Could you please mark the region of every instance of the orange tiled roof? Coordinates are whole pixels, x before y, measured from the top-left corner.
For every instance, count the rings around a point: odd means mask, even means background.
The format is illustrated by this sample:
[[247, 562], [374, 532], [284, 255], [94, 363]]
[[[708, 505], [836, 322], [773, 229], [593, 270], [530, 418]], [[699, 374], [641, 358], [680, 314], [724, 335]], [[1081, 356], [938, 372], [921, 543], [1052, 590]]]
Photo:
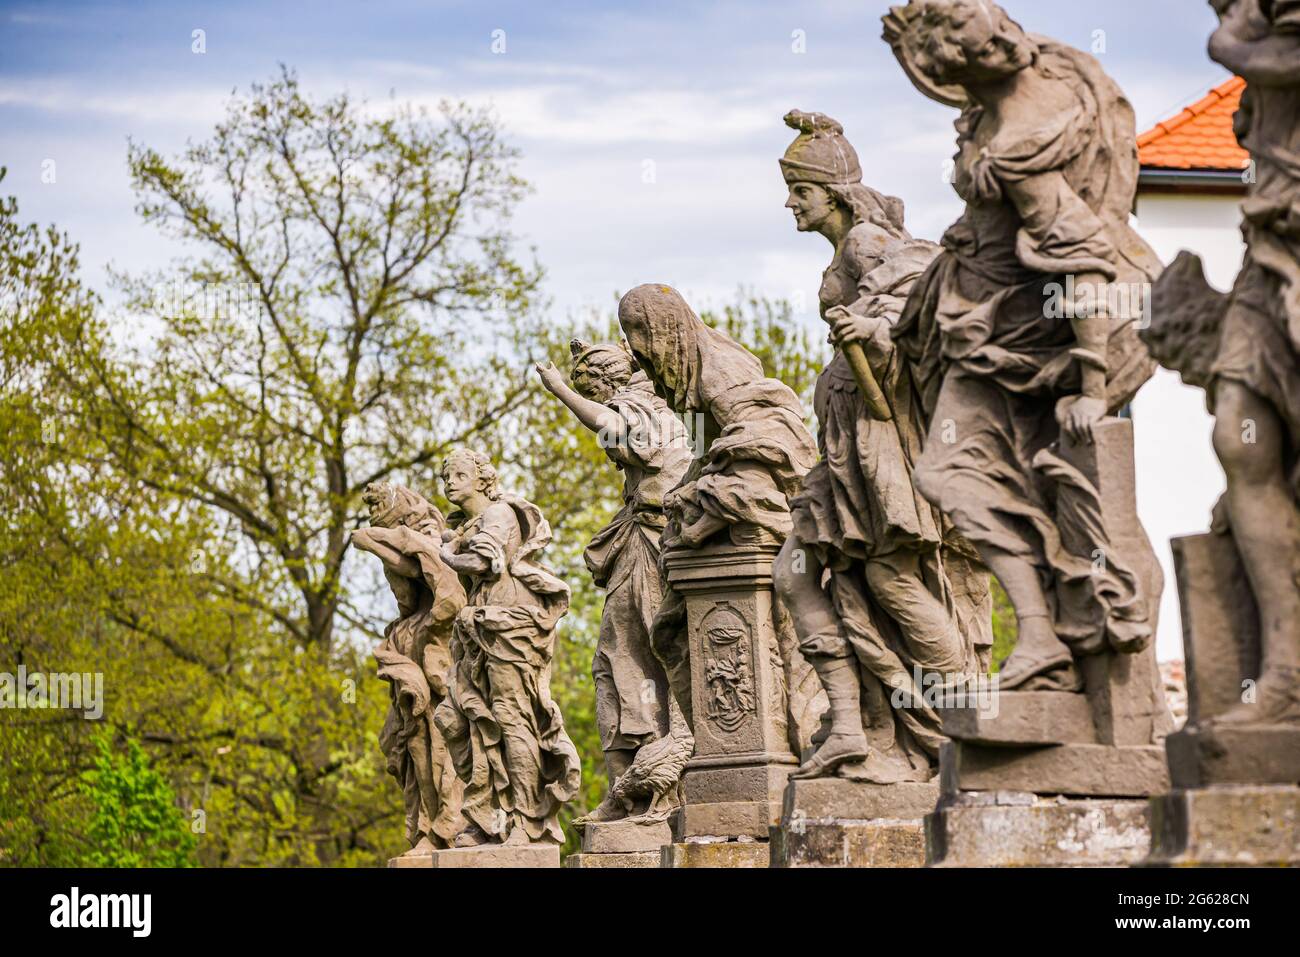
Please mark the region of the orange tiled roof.
[[1206, 97], [1173, 117], [1158, 124], [1138, 138], [1140, 164], [1145, 169], [1207, 170], [1240, 171], [1248, 165], [1249, 155], [1237, 142], [1232, 122], [1247, 82], [1235, 77], [1213, 89]]

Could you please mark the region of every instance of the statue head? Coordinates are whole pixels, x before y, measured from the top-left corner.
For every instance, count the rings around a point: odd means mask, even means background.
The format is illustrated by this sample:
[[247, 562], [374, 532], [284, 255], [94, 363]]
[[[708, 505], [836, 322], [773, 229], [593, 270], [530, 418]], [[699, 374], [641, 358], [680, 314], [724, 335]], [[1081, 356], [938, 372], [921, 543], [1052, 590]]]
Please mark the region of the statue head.
[[994, 0], [911, 0], [907, 7], [894, 7], [890, 13], [903, 27], [900, 42], [906, 57], [921, 74], [939, 86], [976, 86], [1004, 79], [1027, 67], [1034, 61], [1036, 46], [1021, 27]]
[[847, 216], [850, 226], [869, 221], [895, 236], [906, 237], [902, 201], [879, 193], [862, 184], [862, 172], [857, 154], [846, 138], [840, 123], [824, 114], [792, 110], [783, 118], [786, 125], [798, 131], [798, 135], [779, 162], [789, 191], [786, 207], [793, 211], [798, 229], [804, 232], [820, 232], [838, 216]]
[[845, 208], [832, 190], [835, 186], [845, 186], [861, 182], [862, 172], [857, 154], [844, 136], [843, 127], [835, 120], [821, 113], [809, 113], [793, 110], [784, 117], [784, 122], [799, 134], [779, 162], [789, 189], [789, 197], [785, 206], [793, 211], [798, 230], [812, 233], [821, 229]]
[[447, 499], [458, 507], [463, 507], [477, 498], [489, 502], [498, 500], [501, 496], [497, 472], [486, 454], [465, 448], [459, 448], [450, 452], [442, 464], [440, 474]]
[[673, 396], [683, 389], [685, 380], [690, 374], [681, 366], [688, 358], [680, 347], [687, 335], [685, 327], [701, 322], [675, 289], [661, 284], [644, 284], [624, 295], [619, 304], [619, 321], [632, 355], [641, 369], [666, 397]]
[[361, 498], [368, 509], [371, 526], [385, 528], [406, 526], [422, 532], [445, 528], [445, 519], [438, 509], [418, 494], [407, 487], [387, 482], [376, 482], [368, 484]]
[[574, 338], [570, 344], [572, 359], [571, 380], [576, 391], [585, 398], [602, 403], [608, 402], [619, 389], [627, 385], [631, 379], [634, 369], [633, 356], [625, 343], [592, 345]]

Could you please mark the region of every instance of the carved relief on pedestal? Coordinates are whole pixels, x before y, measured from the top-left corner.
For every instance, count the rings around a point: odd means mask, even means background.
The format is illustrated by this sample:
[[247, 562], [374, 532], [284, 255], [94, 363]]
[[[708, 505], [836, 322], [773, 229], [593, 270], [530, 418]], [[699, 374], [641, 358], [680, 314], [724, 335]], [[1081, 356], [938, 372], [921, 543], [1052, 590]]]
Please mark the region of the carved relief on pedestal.
[[700, 623], [706, 646], [705, 674], [708, 686], [707, 718], [725, 733], [737, 732], [756, 712], [751, 630], [743, 615], [729, 602], [723, 601], [714, 605]]

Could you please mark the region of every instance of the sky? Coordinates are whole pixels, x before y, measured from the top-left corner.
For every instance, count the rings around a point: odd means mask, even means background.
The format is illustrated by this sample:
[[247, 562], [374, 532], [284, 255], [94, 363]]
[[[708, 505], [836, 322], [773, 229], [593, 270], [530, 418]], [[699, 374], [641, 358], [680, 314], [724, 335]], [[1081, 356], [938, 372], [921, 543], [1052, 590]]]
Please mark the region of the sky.
[[[954, 150], [953, 112], [918, 95], [879, 36], [886, 3], [873, 0], [757, 0], [684, 3], [447, 0], [347, 2], [20, 2], [0, 0], [0, 163], [9, 169], [2, 190], [17, 195], [23, 219], [56, 223], [80, 243], [86, 280], [105, 294], [109, 268], [130, 272], [163, 267], [177, 251], [136, 216], [125, 164], [128, 137], [169, 154], [209, 134], [231, 94], [292, 66], [309, 92], [323, 96], [345, 89], [357, 96], [429, 104], [451, 97], [494, 109], [523, 156], [519, 170], [535, 187], [514, 221], [522, 248], [536, 247], [555, 317], [612, 307], [617, 292], [651, 280], [678, 286], [697, 309], [733, 301], [739, 289], [792, 301], [808, 323], [815, 323], [816, 292], [831, 251], [823, 239], [795, 232], [777, 160], [794, 136], [781, 119], [792, 107], [837, 117], [861, 157], [866, 183], [906, 201], [911, 232], [935, 240], [962, 210], [944, 169]], [[1215, 17], [1201, 0], [1008, 0], [1004, 6], [1029, 30], [1093, 51], [1134, 102], [1140, 131], [1173, 114], [1227, 76], [1204, 52]], [[1150, 535], [1168, 563], [1167, 536], [1201, 531], [1224, 480], [1208, 450], [1208, 424], [1197, 397], [1164, 375], [1137, 404], [1139, 494]], [[1171, 576], [1161, 626], [1160, 657], [1181, 656]], [[1194, 449], [1193, 468], [1174, 478], [1158, 470], [1168, 447]]]

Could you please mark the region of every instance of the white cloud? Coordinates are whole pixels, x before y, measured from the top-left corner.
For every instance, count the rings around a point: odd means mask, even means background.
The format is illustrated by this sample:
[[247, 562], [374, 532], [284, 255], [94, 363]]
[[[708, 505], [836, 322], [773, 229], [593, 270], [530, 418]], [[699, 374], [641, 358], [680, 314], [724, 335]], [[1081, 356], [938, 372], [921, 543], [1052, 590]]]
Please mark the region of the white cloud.
[[229, 91], [217, 92], [210, 88], [175, 88], [142, 92], [137, 88], [114, 88], [90, 81], [18, 81], [11, 80], [0, 83], [0, 107], [14, 107], [60, 114], [89, 114], [110, 118], [118, 118], [153, 124], [185, 124], [205, 132], [224, 115]]

